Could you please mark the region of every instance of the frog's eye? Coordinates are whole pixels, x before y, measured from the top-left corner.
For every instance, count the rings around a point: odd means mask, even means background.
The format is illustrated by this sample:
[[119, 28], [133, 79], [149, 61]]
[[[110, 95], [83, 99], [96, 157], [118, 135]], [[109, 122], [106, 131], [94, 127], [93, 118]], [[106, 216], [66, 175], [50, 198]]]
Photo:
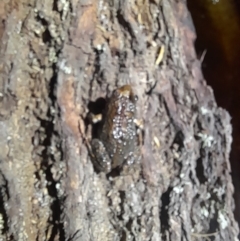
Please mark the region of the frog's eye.
[[112, 92], [112, 97], [116, 97], [114, 98], [119, 97], [119, 91], [117, 89]]

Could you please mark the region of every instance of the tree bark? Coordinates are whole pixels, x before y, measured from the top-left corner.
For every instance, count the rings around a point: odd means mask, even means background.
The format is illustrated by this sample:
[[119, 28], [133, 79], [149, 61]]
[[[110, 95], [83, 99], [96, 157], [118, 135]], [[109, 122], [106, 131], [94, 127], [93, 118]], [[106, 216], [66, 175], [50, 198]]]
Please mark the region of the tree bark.
[[[211, 89], [206, 84], [201, 72], [201, 63], [196, 57], [194, 47], [195, 33], [185, 1], [164, 0], [146, 1], [100, 1], [74, 0], [36, 1], [32, 0], [10, 1], [0, 2], [0, 35], [1, 39], [0, 80], [0, 184], [1, 190], [0, 201], [0, 240], [185, 240], [236, 240], [239, 230], [233, 215], [233, 187], [230, 174], [229, 155], [231, 148], [231, 131], [230, 118], [227, 112], [217, 106]], [[92, 106], [98, 107], [97, 102], [100, 97], [105, 98], [117, 87], [129, 83], [138, 97], [137, 108], [137, 119], [144, 124], [139, 136], [139, 142], [141, 165], [125, 166], [118, 172], [106, 174], [95, 170], [91, 158], [92, 125], [87, 118]]]

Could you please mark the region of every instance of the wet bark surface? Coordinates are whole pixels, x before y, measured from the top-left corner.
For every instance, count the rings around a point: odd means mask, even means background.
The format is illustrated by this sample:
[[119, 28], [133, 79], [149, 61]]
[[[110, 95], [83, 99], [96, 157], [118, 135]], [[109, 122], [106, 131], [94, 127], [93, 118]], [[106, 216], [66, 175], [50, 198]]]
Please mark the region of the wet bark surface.
[[[169, 0], [155, 1], [43, 1], [1, 1], [0, 24], [1, 49], [0, 68], [1, 73], [0, 110], [0, 183], [1, 187], [0, 204], [0, 240], [7, 240], [237, 240], [238, 228], [233, 215], [233, 188], [230, 174], [229, 155], [231, 147], [231, 131], [230, 118], [227, 112], [217, 106], [211, 89], [206, 84], [201, 73], [201, 64], [196, 58], [193, 43], [195, 36], [194, 29], [185, 2]], [[90, 142], [94, 133], [94, 126], [88, 121], [89, 112], [95, 110], [100, 113], [102, 109], [98, 99], [108, 97], [115, 88], [129, 83], [138, 97], [137, 106], [137, 120], [143, 125], [139, 130], [139, 157], [141, 161], [132, 165], [124, 165], [119, 169], [107, 174], [97, 171], [92, 163]]]

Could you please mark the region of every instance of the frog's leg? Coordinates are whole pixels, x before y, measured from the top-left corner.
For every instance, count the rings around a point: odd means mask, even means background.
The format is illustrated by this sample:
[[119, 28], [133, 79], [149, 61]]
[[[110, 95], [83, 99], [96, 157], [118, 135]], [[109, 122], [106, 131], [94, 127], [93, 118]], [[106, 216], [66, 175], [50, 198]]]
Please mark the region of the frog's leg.
[[104, 145], [101, 141], [97, 139], [93, 139], [91, 142], [92, 150], [94, 157], [93, 156], [93, 161], [96, 167], [101, 171], [103, 171], [107, 173], [111, 171], [111, 160], [108, 154]]
[[87, 119], [88, 117], [89, 122], [93, 124], [95, 124], [101, 122], [103, 117], [102, 118], [102, 114], [95, 114], [97, 115], [90, 113], [89, 112]]

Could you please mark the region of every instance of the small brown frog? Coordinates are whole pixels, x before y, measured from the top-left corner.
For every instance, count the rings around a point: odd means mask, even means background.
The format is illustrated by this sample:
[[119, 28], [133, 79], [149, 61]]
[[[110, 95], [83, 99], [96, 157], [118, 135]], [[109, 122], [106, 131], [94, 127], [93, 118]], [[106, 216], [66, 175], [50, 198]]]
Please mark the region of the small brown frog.
[[102, 118], [101, 126], [100, 126], [98, 134], [98, 139], [93, 139], [91, 143], [92, 149], [94, 156], [94, 162], [96, 166], [99, 170], [107, 173], [126, 162], [129, 164], [133, 163], [135, 160], [136, 142], [137, 138], [136, 131], [136, 127], [134, 122], [136, 109], [136, 97], [133, 93], [132, 89], [130, 85], [124, 85], [114, 91], [112, 95], [108, 100]]

